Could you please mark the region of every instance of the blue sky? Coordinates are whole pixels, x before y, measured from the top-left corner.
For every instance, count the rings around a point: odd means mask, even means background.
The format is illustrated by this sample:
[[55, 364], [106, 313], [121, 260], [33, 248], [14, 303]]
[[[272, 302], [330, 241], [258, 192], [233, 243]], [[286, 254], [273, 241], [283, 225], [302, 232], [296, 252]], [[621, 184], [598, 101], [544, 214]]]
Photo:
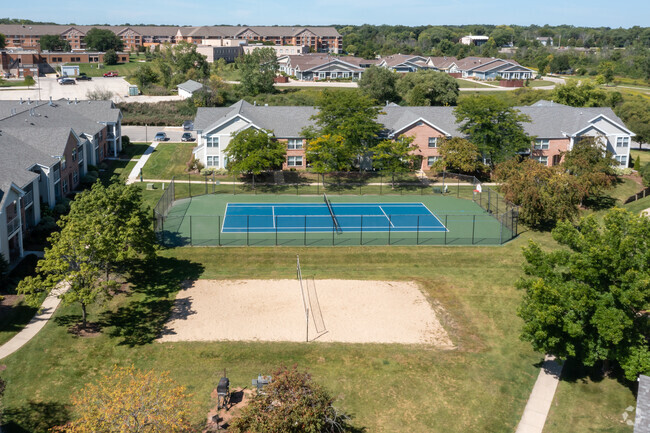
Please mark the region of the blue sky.
[[553, 0], [521, 2], [499, 2], [483, 0], [290, 0], [279, 1], [259, 0], [156, 0], [111, 0], [102, 2], [83, 0], [30, 0], [28, 8], [20, 2], [7, 2], [0, 9], [0, 16], [63, 23], [91, 24], [102, 23], [115, 24], [132, 23], [191, 25], [237, 24], [256, 25], [276, 25], [381, 24], [425, 25], [460, 24], [551, 24], [569, 24], [580, 26], [630, 27], [635, 25], [650, 26], [650, 3], [646, 0], [626, 0], [615, 2], [603, 0]]

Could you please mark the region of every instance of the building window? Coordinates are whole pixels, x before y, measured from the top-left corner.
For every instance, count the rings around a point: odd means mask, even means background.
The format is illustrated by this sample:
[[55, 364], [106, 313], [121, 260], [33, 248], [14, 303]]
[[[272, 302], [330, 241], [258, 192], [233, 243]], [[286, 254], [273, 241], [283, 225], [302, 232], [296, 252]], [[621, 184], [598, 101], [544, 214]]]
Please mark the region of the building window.
[[534, 156], [531, 158], [535, 160], [538, 162], [543, 165], [548, 165], [548, 157], [546, 156]]
[[103, 130], [99, 132], [98, 137], [99, 137], [99, 141], [102, 141], [103, 137]]
[[428, 147], [431, 148], [437, 148], [437, 141], [438, 137], [429, 137], [428, 140]]
[[219, 146], [219, 136], [207, 136], [206, 139], [206, 145], [207, 147], [211, 147], [218, 148]]
[[539, 139], [535, 141], [534, 148], [536, 150], [545, 150], [549, 149], [549, 147], [550, 141], [547, 139]]
[[439, 157], [437, 156], [429, 156], [427, 159], [427, 164], [428, 166], [432, 166], [437, 160], [438, 162]]
[[287, 148], [290, 149], [294, 150], [295, 149], [302, 149], [303, 147], [303, 141], [302, 139], [298, 139], [292, 138], [293, 139], [288, 139], [288, 143]]
[[294, 166], [302, 166], [302, 156], [288, 156], [288, 160], [287, 165], [291, 167]]
[[336, 78], [338, 77], [338, 73], [336, 72], [332, 72], [331, 74], [331, 78]]
[[77, 150], [75, 149], [73, 149], [71, 153], [72, 160], [73, 162], [77, 161]]
[[625, 136], [618, 136], [616, 142], [616, 147], [619, 148], [627, 148], [629, 145], [629, 137]]
[[63, 178], [62, 181], [62, 183], [63, 193], [66, 194], [68, 193], [68, 183], [67, 179]]
[[326, 73], [324, 72], [319, 72], [318, 75], [319, 79], [325, 79], [326, 77]]
[[66, 167], [66, 159], [64, 155], [61, 159], [61, 168], [63, 171]]
[[343, 72], [342, 75], [343, 78], [349, 78], [350, 75], [349, 72]]
[[79, 180], [79, 174], [77, 170], [76, 169], [73, 173], [73, 186], [77, 185]]
[[218, 167], [219, 165], [219, 156], [207, 156], [207, 166], [210, 167]]
[[615, 158], [616, 161], [620, 163], [619, 164], [625, 167], [627, 167], [627, 155], [616, 155]]

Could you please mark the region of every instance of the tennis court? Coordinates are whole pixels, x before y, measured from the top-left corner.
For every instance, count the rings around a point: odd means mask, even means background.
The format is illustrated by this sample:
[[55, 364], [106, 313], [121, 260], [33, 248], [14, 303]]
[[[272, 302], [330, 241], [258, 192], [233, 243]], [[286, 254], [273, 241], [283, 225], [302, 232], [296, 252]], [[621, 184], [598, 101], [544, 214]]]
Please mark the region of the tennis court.
[[222, 233], [273, 233], [277, 231], [281, 233], [328, 232], [336, 231], [340, 234], [344, 232], [357, 232], [362, 230], [368, 232], [413, 232], [418, 230], [424, 232], [437, 232], [446, 230], [441, 221], [422, 203], [340, 203], [332, 204], [325, 196], [324, 203], [263, 203], [259, 204], [241, 203], [227, 203], [222, 228]]

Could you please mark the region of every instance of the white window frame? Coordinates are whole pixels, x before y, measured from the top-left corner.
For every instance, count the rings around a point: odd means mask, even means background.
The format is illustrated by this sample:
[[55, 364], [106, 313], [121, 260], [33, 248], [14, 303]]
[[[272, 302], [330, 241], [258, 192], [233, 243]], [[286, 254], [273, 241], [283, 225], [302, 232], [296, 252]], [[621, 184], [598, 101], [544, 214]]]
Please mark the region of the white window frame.
[[210, 135], [206, 136], [206, 147], [215, 148], [219, 148], [220, 140], [220, 136], [216, 135]]
[[338, 72], [331, 72], [330, 74], [330, 78], [338, 78]]
[[438, 147], [437, 144], [438, 137], [428, 137], [428, 147], [431, 148], [436, 148]]
[[548, 166], [548, 156], [532, 156], [532, 160], [533, 159], [543, 165]]
[[71, 154], [71, 158], [73, 162], [76, 162], [77, 160], [77, 151], [76, 149], [72, 149]]
[[548, 150], [550, 145], [550, 140], [548, 139], [537, 139], [535, 140], [534, 149], [537, 150]]
[[630, 138], [629, 136], [617, 136], [616, 141], [616, 148], [629, 148]]
[[342, 78], [348, 78], [350, 77], [350, 73], [348, 72], [343, 72], [342, 74]]
[[79, 183], [79, 174], [77, 170], [74, 170], [73, 173], [73, 185], [75, 185]]
[[431, 156], [427, 157], [427, 166], [431, 166], [436, 162], [438, 161], [440, 157], [438, 156]]
[[288, 156], [287, 159], [287, 166], [292, 167], [299, 167], [303, 166], [303, 160], [302, 156]]
[[303, 148], [303, 139], [299, 138], [289, 138], [287, 141], [287, 149], [292, 150], [298, 150]]
[[219, 155], [208, 155], [207, 158], [206, 163], [206, 167], [219, 167]]
[[325, 79], [326, 77], [326, 72], [319, 72], [318, 75], [318, 79]]
[[66, 167], [66, 157], [64, 156], [62, 156], [61, 161], [61, 170], [64, 170]]
[[627, 167], [628, 162], [627, 157], [627, 155], [623, 154], [625, 155], [617, 155], [616, 154], [615, 159], [619, 164], [624, 166]]
[[61, 183], [62, 187], [62, 190], [65, 195], [68, 191], [68, 183], [67, 179], [66, 179], [62, 177]]

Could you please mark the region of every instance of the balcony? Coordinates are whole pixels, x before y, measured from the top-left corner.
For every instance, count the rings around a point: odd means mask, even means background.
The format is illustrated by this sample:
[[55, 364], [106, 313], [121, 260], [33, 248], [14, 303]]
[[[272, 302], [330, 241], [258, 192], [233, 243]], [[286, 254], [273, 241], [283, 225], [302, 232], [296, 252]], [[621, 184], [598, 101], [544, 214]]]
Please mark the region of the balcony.
[[33, 197], [33, 191], [29, 191], [24, 195], [23, 200], [23, 204], [25, 208], [26, 208], [32, 205], [34, 200]]
[[21, 225], [20, 223], [20, 219], [18, 216], [14, 216], [12, 219], [8, 220], [7, 225], [7, 235], [9, 238], [13, 234], [20, 229]]

